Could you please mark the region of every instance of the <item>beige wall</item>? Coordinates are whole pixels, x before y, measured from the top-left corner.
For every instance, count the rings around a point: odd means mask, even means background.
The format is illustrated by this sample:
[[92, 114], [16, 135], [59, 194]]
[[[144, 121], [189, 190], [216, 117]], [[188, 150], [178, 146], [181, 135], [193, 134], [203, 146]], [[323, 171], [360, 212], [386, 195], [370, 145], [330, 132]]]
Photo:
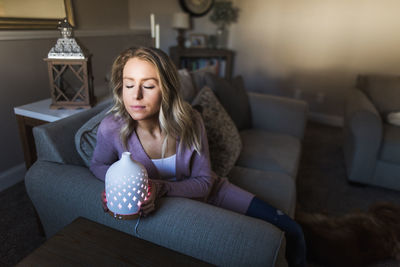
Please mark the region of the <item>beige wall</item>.
[[[169, 47], [177, 45], [176, 38], [178, 32], [171, 27], [173, 13], [178, 12], [182, 12], [179, 2], [179, 0], [129, 0], [129, 7], [130, 17], [129, 24], [131, 28], [150, 29], [150, 14], [154, 12], [156, 23], [160, 24], [160, 48], [164, 51], [168, 53]], [[202, 16], [204, 17], [191, 18], [191, 28], [186, 33], [187, 39], [191, 33], [197, 33], [214, 34], [214, 25], [210, 23], [207, 16]]]
[[73, 0], [74, 15], [77, 25], [77, 30], [125, 30], [129, 28], [129, 23], [128, 0], [119, 0], [115, 1], [105, 0]]
[[[0, 139], [0, 179], [4, 172], [23, 163], [23, 154], [13, 108], [22, 105], [50, 97], [50, 92], [48, 82], [47, 66], [43, 59], [59, 37], [58, 31], [32, 31], [25, 33], [32, 37], [27, 39], [24, 32], [3, 32], [0, 35], [0, 120], [1, 124]], [[149, 43], [149, 31], [137, 31], [133, 34], [128, 32], [128, 0], [109, 1], [105, 0], [87, 0], [83, 1], [73, 1], [74, 10], [77, 27], [77, 41], [88, 49], [92, 55], [92, 66], [94, 78], [94, 87], [95, 95], [100, 96], [108, 93], [105, 77], [109, 70], [113, 59], [122, 49], [134, 45], [144, 45]], [[7, 36], [18, 36], [15, 38], [7, 38]], [[96, 36], [97, 32], [105, 36]], [[84, 37], [79, 37], [79, 32], [81, 32]], [[46, 39], [47, 35], [54, 36]]]
[[[400, 17], [397, 12], [400, 8], [400, 2], [395, 0], [384, 0], [380, 1], [370, 0], [300, 0], [294, 1], [272, 0], [237, 0], [236, 4], [241, 8], [239, 23], [232, 26], [230, 44], [237, 53], [237, 58], [235, 68], [236, 72], [244, 75], [246, 83], [250, 90], [260, 91], [293, 96], [295, 88], [302, 90], [302, 96], [310, 103], [311, 111], [338, 116], [342, 115], [343, 103], [346, 92], [354, 83], [355, 76], [359, 73], [368, 73], [372, 72], [398, 74], [400, 70], [400, 36], [398, 32], [400, 25]], [[324, 97], [322, 104], [317, 102], [318, 94], [322, 93]]]

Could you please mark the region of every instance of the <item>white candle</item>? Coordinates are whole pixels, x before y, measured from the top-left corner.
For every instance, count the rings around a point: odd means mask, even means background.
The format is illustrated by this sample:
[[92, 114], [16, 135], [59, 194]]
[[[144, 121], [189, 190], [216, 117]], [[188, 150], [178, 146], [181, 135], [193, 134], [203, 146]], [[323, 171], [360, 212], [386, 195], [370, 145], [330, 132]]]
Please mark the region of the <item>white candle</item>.
[[151, 37], [154, 38], [155, 36], [155, 17], [153, 13], [150, 14], [150, 19], [151, 33]]
[[156, 48], [160, 48], [160, 25], [158, 24], [156, 24], [155, 29], [156, 34], [155, 37], [155, 46]]

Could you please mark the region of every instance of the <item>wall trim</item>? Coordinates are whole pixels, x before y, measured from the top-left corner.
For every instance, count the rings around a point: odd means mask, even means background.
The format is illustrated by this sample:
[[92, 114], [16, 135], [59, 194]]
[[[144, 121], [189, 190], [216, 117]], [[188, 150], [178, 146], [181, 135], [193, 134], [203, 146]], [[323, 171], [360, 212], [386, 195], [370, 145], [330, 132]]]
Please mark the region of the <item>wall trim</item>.
[[320, 113], [310, 112], [308, 115], [308, 119], [311, 121], [317, 122], [328, 125], [332, 126], [343, 127], [344, 125], [344, 121], [343, 117], [340, 116], [328, 115]]
[[[25, 40], [44, 39], [48, 39], [59, 38], [60, 34], [58, 30], [42, 30], [40, 31], [6, 31], [0, 32], [0, 40], [10, 40], [8, 41], [17, 40]], [[131, 35], [140, 34], [138, 35], [145, 34], [151, 34], [149, 29], [136, 28], [138, 29], [116, 30], [78, 30], [74, 31], [74, 36], [79, 37], [91, 37], [108, 36]]]
[[21, 164], [15, 166], [5, 171], [0, 173], [0, 192], [14, 185], [19, 182], [24, 180], [25, 174], [26, 172], [25, 163], [21, 163]]

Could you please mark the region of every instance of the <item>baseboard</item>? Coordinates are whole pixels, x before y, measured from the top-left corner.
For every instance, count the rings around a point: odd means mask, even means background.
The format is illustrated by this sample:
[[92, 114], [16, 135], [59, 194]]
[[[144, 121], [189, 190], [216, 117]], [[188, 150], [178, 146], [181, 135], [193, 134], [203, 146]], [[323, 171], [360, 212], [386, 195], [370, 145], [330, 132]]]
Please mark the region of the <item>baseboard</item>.
[[10, 187], [23, 180], [24, 180], [25, 175], [26, 171], [25, 164], [23, 163], [9, 169], [5, 171], [0, 173], [0, 192]]
[[315, 113], [311, 112], [310, 114], [309, 112], [308, 119], [311, 121], [317, 122], [328, 125], [333, 126], [342, 127], [344, 126], [344, 122], [343, 117], [338, 116], [328, 115], [320, 113]]

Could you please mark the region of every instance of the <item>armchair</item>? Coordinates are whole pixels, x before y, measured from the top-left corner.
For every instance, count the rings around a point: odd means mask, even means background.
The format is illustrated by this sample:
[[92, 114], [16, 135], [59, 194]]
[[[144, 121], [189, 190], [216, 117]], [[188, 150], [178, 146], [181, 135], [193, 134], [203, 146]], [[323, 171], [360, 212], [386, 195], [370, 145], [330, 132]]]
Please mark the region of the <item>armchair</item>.
[[400, 190], [400, 126], [391, 124], [387, 120], [388, 115], [392, 112], [396, 112], [400, 111], [400, 77], [390, 76], [366, 75], [360, 75], [357, 79], [356, 87], [349, 92], [345, 106], [344, 145], [344, 154], [347, 176], [350, 181], [393, 189]]

